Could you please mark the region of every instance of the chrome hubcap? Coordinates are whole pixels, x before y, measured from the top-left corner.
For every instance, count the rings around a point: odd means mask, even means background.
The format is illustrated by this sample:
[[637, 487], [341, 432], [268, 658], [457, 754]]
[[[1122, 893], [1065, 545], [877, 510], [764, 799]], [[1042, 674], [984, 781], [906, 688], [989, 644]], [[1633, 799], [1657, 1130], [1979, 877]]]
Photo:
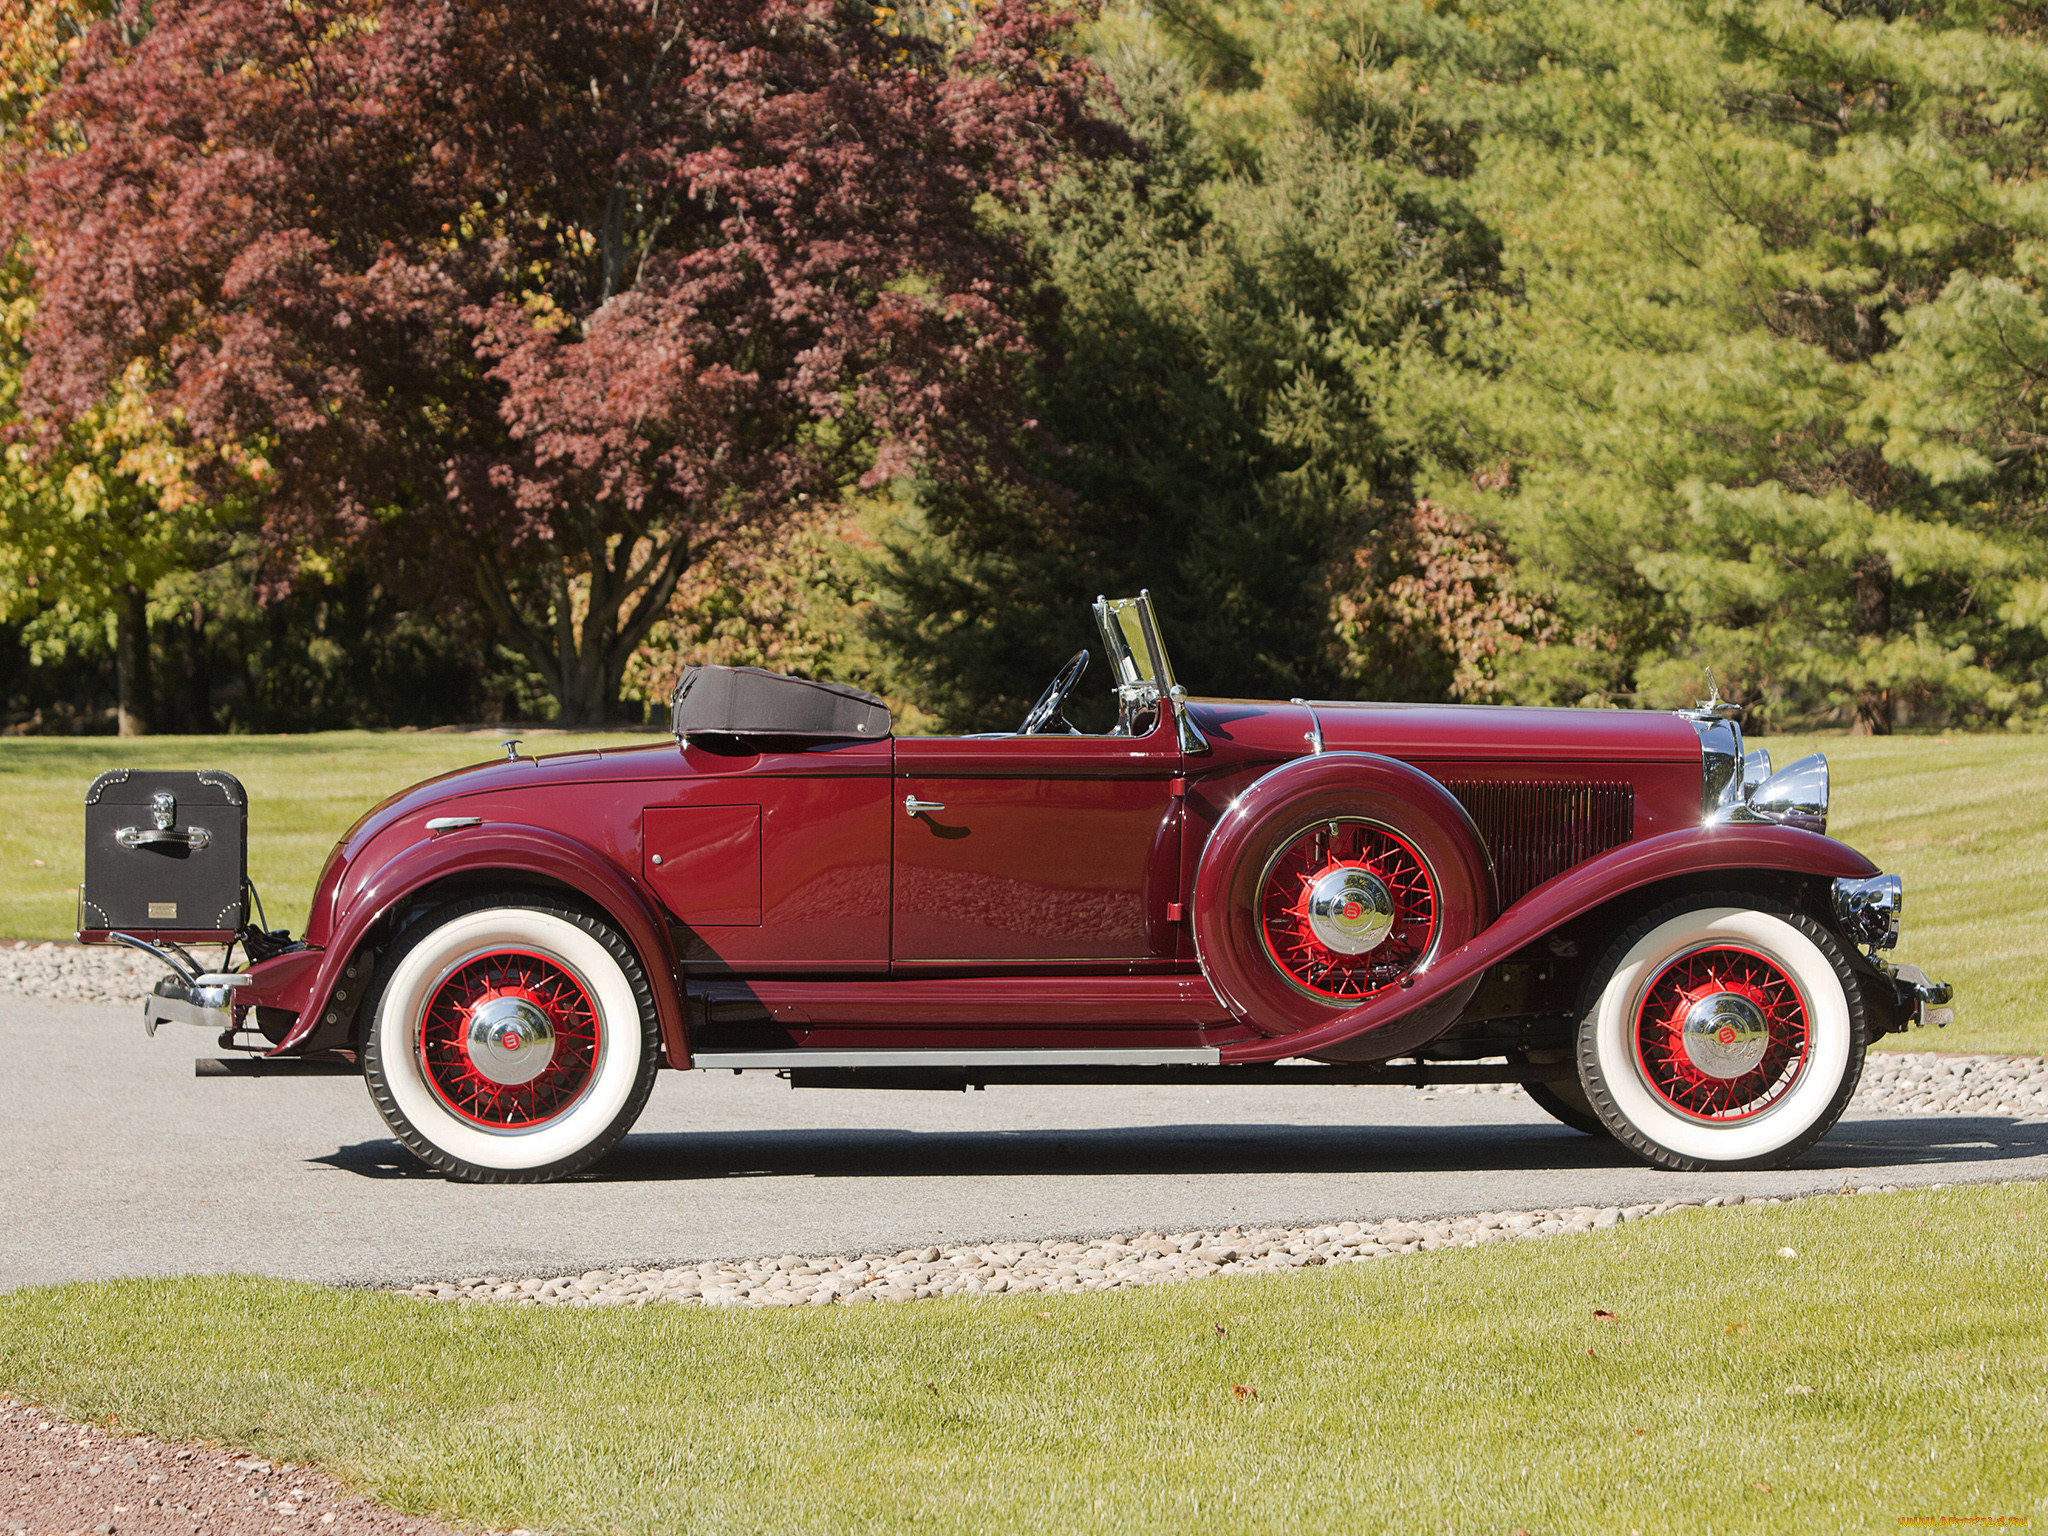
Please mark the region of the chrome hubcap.
[[479, 1004], [472, 1013], [465, 1034], [465, 1047], [471, 1064], [481, 1076], [499, 1085], [516, 1086], [529, 1082], [546, 1070], [554, 1054], [555, 1038], [552, 1022], [543, 1010], [525, 998], [501, 995]]
[[1738, 1078], [1756, 1068], [1769, 1047], [1769, 1030], [1762, 1010], [1746, 996], [1722, 990], [1697, 999], [1687, 1012], [1683, 1028], [1683, 1048], [1693, 1066], [1710, 1077], [1724, 1080]]
[[1330, 950], [1345, 955], [1362, 955], [1378, 947], [1387, 937], [1394, 923], [1395, 905], [1387, 886], [1370, 870], [1339, 865], [1317, 878], [1309, 891], [1306, 908], [1309, 925], [1317, 940]]

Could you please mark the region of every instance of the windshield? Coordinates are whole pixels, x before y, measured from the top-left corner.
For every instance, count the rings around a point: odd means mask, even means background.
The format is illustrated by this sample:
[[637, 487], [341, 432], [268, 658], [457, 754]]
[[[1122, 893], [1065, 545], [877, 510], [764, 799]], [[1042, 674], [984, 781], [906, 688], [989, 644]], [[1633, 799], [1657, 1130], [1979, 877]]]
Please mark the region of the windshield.
[[1148, 591], [1143, 589], [1136, 598], [1096, 599], [1094, 610], [1113, 671], [1119, 703], [1119, 734], [1137, 734], [1138, 716], [1156, 708], [1163, 698], [1171, 698], [1176, 690], [1173, 672], [1158, 631]]

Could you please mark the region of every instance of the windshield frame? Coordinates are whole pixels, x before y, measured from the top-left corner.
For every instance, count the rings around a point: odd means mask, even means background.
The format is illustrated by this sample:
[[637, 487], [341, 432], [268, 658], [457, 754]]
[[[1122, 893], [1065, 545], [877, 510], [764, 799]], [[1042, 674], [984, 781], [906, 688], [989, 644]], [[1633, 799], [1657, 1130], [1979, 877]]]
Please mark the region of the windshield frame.
[[1133, 598], [1098, 597], [1092, 606], [1112, 670], [1119, 707], [1118, 734], [1131, 735], [1141, 713], [1166, 703], [1173, 711], [1179, 742], [1184, 753], [1208, 753], [1210, 747], [1187, 715], [1185, 690], [1178, 685], [1158, 627], [1148, 588]]

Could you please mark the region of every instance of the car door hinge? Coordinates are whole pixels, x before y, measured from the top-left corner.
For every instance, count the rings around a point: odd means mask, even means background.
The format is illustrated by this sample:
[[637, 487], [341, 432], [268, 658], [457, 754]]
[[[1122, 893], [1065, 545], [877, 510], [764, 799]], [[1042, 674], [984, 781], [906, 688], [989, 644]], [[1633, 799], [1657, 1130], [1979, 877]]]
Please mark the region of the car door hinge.
[[1185, 915], [1185, 908], [1183, 903], [1177, 902], [1168, 902], [1166, 909], [1167, 922], [1176, 923], [1184, 921]]
[[1169, 779], [1169, 788], [1170, 796], [1174, 798], [1184, 798], [1187, 791], [1187, 781], [1185, 777], [1177, 776]]

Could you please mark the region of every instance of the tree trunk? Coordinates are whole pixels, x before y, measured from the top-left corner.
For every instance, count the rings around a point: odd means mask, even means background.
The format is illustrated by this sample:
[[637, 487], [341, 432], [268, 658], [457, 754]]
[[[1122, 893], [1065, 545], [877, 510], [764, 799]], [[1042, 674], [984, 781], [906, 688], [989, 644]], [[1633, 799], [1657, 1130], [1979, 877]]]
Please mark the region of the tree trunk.
[[[535, 571], [539, 585], [517, 589], [491, 551], [477, 551], [477, 590], [503, 638], [539, 671], [558, 706], [554, 724], [566, 728], [596, 728], [617, 719], [624, 671], [633, 653], [664, 614], [693, 553], [687, 540], [676, 532], [636, 539], [606, 538], [586, 524], [584, 544], [587, 557], [578, 568], [559, 550]], [[584, 582], [583, 601], [578, 601], [575, 583]]]
[[[1856, 568], [1854, 633], [1859, 637], [1883, 638], [1890, 633], [1893, 575], [1888, 559], [1880, 555], [1866, 558]], [[1890, 689], [1866, 683], [1859, 692], [1851, 735], [1889, 735], [1892, 730], [1893, 695]]]
[[132, 582], [119, 591], [116, 610], [116, 647], [118, 735], [125, 737], [149, 735], [153, 703], [146, 593]]
[[185, 675], [183, 682], [185, 729], [195, 734], [211, 733], [212, 728], [210, 662], [205, 633], [205, 612], [195, 600], [189, 624], [183, 626], [182, 646]]

